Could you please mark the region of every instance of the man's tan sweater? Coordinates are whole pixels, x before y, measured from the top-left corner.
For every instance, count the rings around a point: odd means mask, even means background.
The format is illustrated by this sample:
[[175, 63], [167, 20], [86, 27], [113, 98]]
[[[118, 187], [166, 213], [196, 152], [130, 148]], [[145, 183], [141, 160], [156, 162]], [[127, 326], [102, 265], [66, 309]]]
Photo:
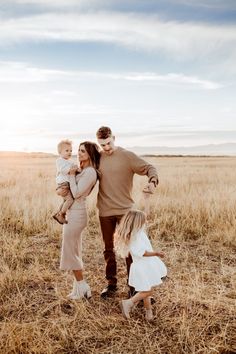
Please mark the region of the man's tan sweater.
[[99, 215], [103, 217], [105, 216], [120, 215], [124, 214], [132, 208], [133, 202], [131, 195], [133, 184], [133, 177], [135, 173], [141, 175], [147, 175], [150, 180], [158, 181], [157, 171], [154, 166], [153, 166], [142, 159], [135, 154], [120, 147], [117, 147], [115, 151], [111, 155], [107, 155], [103, 152], [101, 153], [101, 157], [99, 170], [101, 174], [99, 184], [99, 188], [97, 204], [99, 211]]

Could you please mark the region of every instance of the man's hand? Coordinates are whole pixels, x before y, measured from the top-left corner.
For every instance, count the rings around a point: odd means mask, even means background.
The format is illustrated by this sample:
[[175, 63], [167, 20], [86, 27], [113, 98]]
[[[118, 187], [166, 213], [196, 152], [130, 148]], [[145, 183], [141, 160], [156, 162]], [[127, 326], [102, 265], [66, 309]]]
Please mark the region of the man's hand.
[[149, 182], [144, 188], [143, 191], [144, 193], [153, 194], [154, 194], [155, 188], [154, 184], [153, 182]]

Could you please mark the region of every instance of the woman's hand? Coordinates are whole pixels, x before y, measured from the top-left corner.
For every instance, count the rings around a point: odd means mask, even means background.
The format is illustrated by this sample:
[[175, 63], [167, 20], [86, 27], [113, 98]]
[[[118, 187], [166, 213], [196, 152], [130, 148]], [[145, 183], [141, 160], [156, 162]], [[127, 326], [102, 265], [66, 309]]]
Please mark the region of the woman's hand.
[[78, 169], [78, 166], [73, 166], [69, 171], [69, 175], [75, 175]]

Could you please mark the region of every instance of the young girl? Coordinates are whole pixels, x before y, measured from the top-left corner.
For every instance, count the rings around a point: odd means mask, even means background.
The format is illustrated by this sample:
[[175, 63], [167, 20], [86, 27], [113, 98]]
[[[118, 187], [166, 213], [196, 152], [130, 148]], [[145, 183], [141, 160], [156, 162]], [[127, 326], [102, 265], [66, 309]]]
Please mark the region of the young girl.
[[131, 210], [126, 214], [124, 215], [116, 230], [114, 238], [115, 249], [118, 255], [124, 258], [131, 254], [133, 260], [130, 269], [128, 284], [133, 287], [134, 287], [137, 292], [134, 296], [129, 299], [120, 301], [120, 304], [122, 312], [125, 318], [130, 318], [130, 312], [133, 306], [141, 300], [143, 300], [146, 313], [146, 319], [149, 321], [153, 320], [153, 316], [150, 298], [152, 295], [152, 287], [153, 287], [162, 283], [162, 278], [167, 275], [167, 270], [165, 265], [159, 258], [165, 255], [161, 252], [153, 251], [151, 244], [145, 231], [145, 214], [141, 211], [135, 210]]

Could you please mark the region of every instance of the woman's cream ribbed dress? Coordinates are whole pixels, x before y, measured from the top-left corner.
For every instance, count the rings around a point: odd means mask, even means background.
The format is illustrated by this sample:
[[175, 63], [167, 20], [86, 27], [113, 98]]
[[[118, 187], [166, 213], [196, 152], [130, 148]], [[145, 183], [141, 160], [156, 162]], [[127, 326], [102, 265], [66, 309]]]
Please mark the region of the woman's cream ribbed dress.
[[83, 269], [82, 254], [82, 231], [86, 227], [87, 223], [86, 197], [89, 195], [95, 184], [97, 180], [97, 175], [96, 170], [92, 167], [87, 167], [80, 173], [76, 176], [70, 176], [70, 186], [72, 194], [75, 200], [71, 207], [67, 212], [67, 218], [68, 224], [63, 224], [62, 246], [61, 253], [60, 270], [79, 270]]

